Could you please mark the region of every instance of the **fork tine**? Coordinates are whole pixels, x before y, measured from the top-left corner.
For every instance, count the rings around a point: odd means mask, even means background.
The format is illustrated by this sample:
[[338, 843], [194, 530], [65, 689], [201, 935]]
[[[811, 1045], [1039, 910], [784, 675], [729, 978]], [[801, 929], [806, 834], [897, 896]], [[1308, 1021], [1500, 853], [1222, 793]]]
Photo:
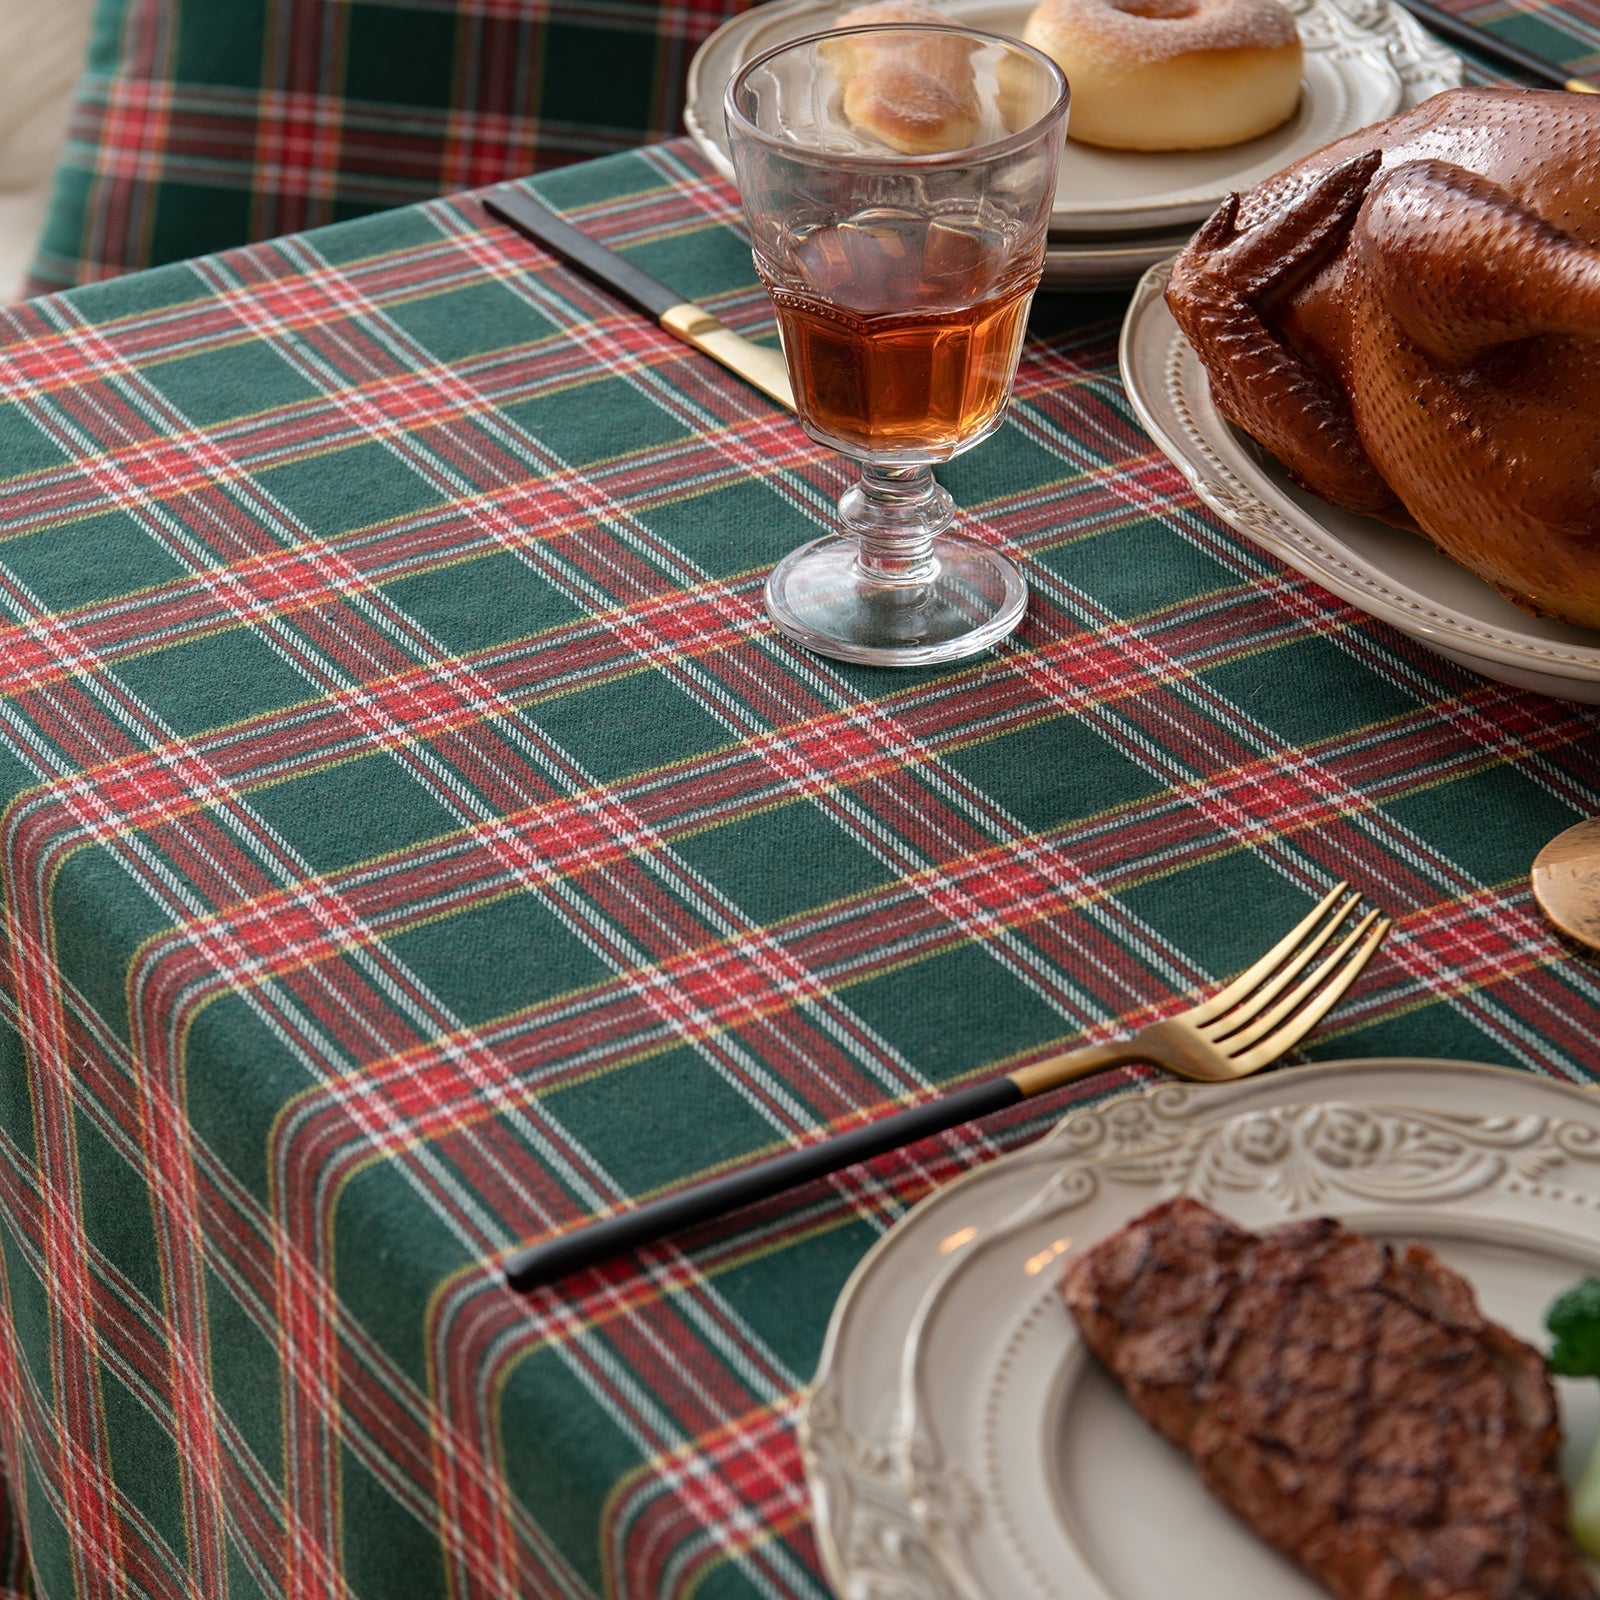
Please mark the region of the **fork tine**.
[[[1345, 956], [1381, 914], [1371, 910], [1345, 934], [1344, 938], [1311, 969], [1292, 990], [1258, 1013], [1245, 1017], [1236, 1026], [1232, 1017], [1225, 1017], [1207, 1031], [1207, 1037], [1231, 1054], [1250, 1045], [1271, 1031], [1313, 993], [1329, 974], [1336, 972]], [[1297, 963], [1296, 973], [1305, 965]]]
[[[1185, 1013], [1186, 1019], [1197, 1024], [1215, 1020], [1249, 994], [1294, 952], [1308, 933], [1322, 922], [1327, 912], [1349, 887], [1348, 882], [1341, 879], [1300, 923], [1250, 967], [1216, 994]], [[1335, 930], [1358, 896], [1352, 896], [1333, 920], [1328, 932]], [[1326, 934], [1312, 952], [1327, 941]]]
[[[1319, 978], [1342, 958], [1346, 963], [1344, 969], [1304, 1008], [1294, 1012], [1278, 1029], [1255, 1042], [1254, 1047], [1232, 1058], [1241, 1076], [1270, 1063], [1294, 1047], [1340, 1000], [1379, 948], [1392, 926], [1392, 919], [1369, 912], [1358, 927], [1318, 969]], [[1344, 953], [1359, 935], [1361, 942], [1346, 958]]]
[[[1239, 1037], [1239, 1044], [1247, 1043], [1249, 1030], [1266, 1012], [1274, 1019], [1282, 1015], [1316, 986], [1317, 975], [1299, 984], [1287, 1002], [1282, 1002], [1268, 1013], [1268, 1008], [1324, 951], [1345, 925], [1347, 917], [1359, 906], [1359, 893], [1351, 895], [1338, 905], [1325, 924], [1303, 948], [1297, 951], [1265, 984], [1246, 996], [1232, 1010], [1215, 1019], [1214, 1039]], [[1353, 939], [1347, 932], [1345, 940], [1317, 969], [1318, 975], [1328, 972]]]

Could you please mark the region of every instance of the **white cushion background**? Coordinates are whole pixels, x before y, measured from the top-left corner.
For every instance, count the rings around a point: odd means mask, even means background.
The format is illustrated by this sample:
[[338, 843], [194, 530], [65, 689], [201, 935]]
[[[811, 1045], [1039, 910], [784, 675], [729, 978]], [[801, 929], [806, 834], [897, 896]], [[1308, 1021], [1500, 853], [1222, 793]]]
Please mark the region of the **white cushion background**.
[[94, 0], [0, 0], [0, 304], [17, 298], [44, 219], [56, 160], [65, 132], [72, 92], [82, 65]]

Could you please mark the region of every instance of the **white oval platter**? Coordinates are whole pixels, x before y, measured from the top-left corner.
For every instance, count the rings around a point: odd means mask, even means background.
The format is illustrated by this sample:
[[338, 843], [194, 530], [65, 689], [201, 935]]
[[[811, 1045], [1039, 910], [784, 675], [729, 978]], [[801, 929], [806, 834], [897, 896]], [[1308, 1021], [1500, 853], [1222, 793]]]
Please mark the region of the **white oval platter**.
[[1164, 304], [1169, 265], [1151, 267], [1135, 289], [1119, 343], [1123, 387], [1146, 430], [1189, 481], [1202, 501], [1245, 537], [1354, 606], [1487, 677], [1556, 698], [1600, 704], [1600, 633], [1524, 613], [1417, 535], [1332, 507], [1292, 482], [1279, 464], [1231, 426], [1214, 407], [1204, 369]]

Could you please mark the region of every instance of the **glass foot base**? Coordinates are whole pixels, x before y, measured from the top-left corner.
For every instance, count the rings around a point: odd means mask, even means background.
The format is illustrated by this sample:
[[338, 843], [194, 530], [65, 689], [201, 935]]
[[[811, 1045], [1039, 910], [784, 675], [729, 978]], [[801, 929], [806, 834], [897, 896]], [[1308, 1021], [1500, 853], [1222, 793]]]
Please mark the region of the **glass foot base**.
[[922, 580], [887, 584], [867, 578], [857, 559], [859, 547], [855, 537], [827, 536], [795, 550], [777, 565], [766, 584], [766, 609], [781, 632], [814, 652], [831, 658], [884, 666], [911, 666], [959, 660], [979, 653], [1015, 630], [1025, 611], [1027, 595], [1022, 574], [1010, 560], [973, 541], [947, 534], [932, 539], [932, 575]]

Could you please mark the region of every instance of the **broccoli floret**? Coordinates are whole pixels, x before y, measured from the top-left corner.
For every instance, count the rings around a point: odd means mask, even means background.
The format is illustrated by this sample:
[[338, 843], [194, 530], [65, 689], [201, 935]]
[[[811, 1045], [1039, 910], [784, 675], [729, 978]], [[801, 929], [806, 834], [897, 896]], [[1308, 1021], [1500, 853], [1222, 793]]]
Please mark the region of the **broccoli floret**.
[[1600, 1377], [1600, 1276], [1592, 1276], [1573, 1286], [1552, 1303], [1546, 1315], [1546, 1326], [1556, 1340], [1546, 1360], [1550, 1370], [1558, 1375], [1577, 1377], [1589, 1376]]
[[[1600, 1276], [1591, 1276], [1566, 1291], [1553, 1302], [1546, 1313], [1546, 1325], [1555, 1341], [1546, 1361], [1551, 1372], [1565, 1377], [1600, 1377]], [[1600, 1438], [1573, 1492], [1571, 1503], [1571, 1527], [1580, 1546], [1590, 1555], [1600, 1557]]]

